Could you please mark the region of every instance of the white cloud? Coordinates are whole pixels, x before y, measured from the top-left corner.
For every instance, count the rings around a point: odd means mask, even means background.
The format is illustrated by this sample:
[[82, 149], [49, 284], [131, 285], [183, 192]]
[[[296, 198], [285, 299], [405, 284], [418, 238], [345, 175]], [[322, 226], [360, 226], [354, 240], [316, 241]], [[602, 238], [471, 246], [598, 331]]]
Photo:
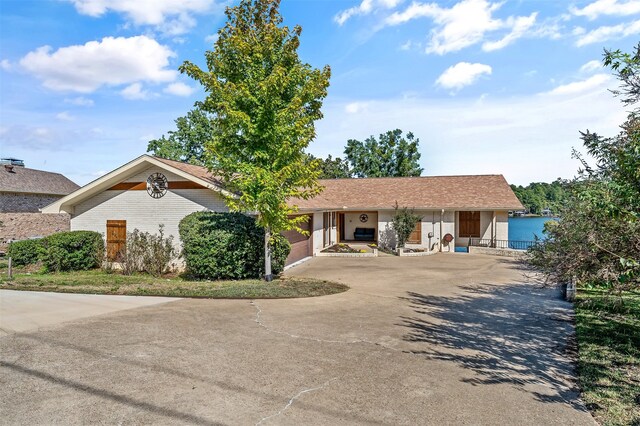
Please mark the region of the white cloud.
[[493, 95], [483, 98], [479, 107], [478, 97], [470, 98], [457, 97], [438, 99], [421, 97], [359, 100], [368, 104], [367, 109], [357, 114], [345, 114], [345, 107], [354, 100], [336, 101], [328, 100], [323, 107], [324, 118], [317, 124], [317, 139], [310, 147], [310, 152], [317, 156], [341, 155], [347, 140], [353, 138], [362, 140], [372, 134], [377, 134], [395, 128], [411, 131], [420, 139], [421, 164], [427, 175], [503, 173], [510, 183], [525, 184], [536, 181], [552, 181], [558, 177], [569, 178], [574, 176], [580, 164], [571, 158], [571, 149], [582, 147], [579, 131], [589, 129], [604, 135], [615, 135], [626, 116], [624, 106], [603, 87], [597, 87], [590, 90], [554, 98], [544, 95], [511, 95], [504, 97]]
[[99, 17], [109, 12], [122, 13], [127, 20], [135, 25], [143, 25], [152, 26], [169, 35], [176, 35], [185, 33], [197, 23], [192, 15], [211, 12], [216, 5], [216, 0], [183, 0], [179, 1], [171, 0], [67, 0], [73, 3], [76, 9], [80, 14]]
[[205, 42], [212, 44], [215, 44], [219, 38], [219, 34], [215, 33], [216, 34], [209, 35], [205, 37]]
[[43, 46], [29, 53], [20, 60], [20, 66], [43, 81], [45, 87], [60, 91], [72, 91], [89, 94], [104, 85], [114, 86], [141, 81], [154, 82], [154, 83], [175, 81], [177, 72], [168, 68], [170, 58], [176, 55], [169, 48], [146, 36], [129, 37], [106, 37], [99, 41], [90, 41], [83, 45], [76, 45], [60, 48], [54, 52], [50, 46]]
[[1, 68], [6, 71], [12, 70], [11, 69], [13, 64], [8, 60], [6, 59], [4, 59], [0, 61], [0, 68]]
[[386, 18], [385, 25], [399, 25], [418, 18], [431, 18], [437, 26], [431, 31], [429, 44], [425, 52], [441, 54], [458, 51], [466, 47], [485, 41], [487, 34], [505, 29], [508, 33], [495, 42], [485, 42], [483, 50], [495, 50], [505, 47], [526, 34], [531, 28], [535, 24], [537, 13], [533, 13], [529, 16], [515, 17], [511, 16], [504, 20], [492, 16], [502, 6], [503, 2], [492, 3], [486, 0], [463, 0], [448, 8], [444, 8], [435, 3], [424, 3], [414, 2], [402, 12], [395, 12]]
[[57, 119], [63, 121], [72, 121], [76, 119], [76, 117], [71, 115], [68, 111], [65, 111], [58, 113], [56, 116]]
[[151, 98], [154, 95], [148, 91], [143, 89], [142, 83], [137, 82], [130, 85], [124, 89], [119, 93], [125, 98], [131, 100], [146, 100]]
[[580, 72], [584, 74], [588, 74], [602, 69], [602, 63], [598, 60], [592, 60], [588, 62], [581, 66], [580, 71]]
[[368, 106], [369, 105], [365, 102], [352, 102], [348, 104], [346, 104], [344, 110], [349, 114], [357, 114], [362, 112], [366, 110]]
[[169, 84], [163, 91], [166, 93], [178, 96], [188, 96], [195, 92], [195, 88], [181, 82], [174, 82], [176, 83]]
[[444, 88], [458, 90], [474, 83], [483, 75], [491, 75], [493, 69], [487, 64], [461, 62], [450, 67], [442, 73], [436, 81], [436, 84]]
[[579, 47], [595, 43], [599, 43], [615, 39], [623, 38], [632, 35], [640, 34], [640, 19], [629, 23], [624, 23], [613, 26], [603, 26], [588, 32], [586, 32], [579, 36], [576, 45]]
[[334, 21], [341, 26], [345, 24], [352, 17], [360, 15], [367, 15], [379, 9], [393, 9], [404, 0], [362, 0], [359, 5], [341, 11], [336, 15], [334, 17]]
[[511, 27], [511, 32], [504, 36], [502, 39], [495, 41], [483, 43], [482, 48], [485, 51], [492, 51], [501, 49], [509, 45], [526, 34], [536, 22], [537, 13], [533, 13], [527, 17], [509, 18], [507, 25]]
[[590, 20], [594, 20], [603, 15], [626, 16], [640, 13], [640, 2], [637, 0], [597, 0], [580, 9], [574, 6], [570, 7], [570, 11], [573, 15], [586, 17]]
[[546, 93], [548, 95], [577, 95], [586, 92], [594, 91], [594, 89], [603, 88], [611, 81], [611, 77], [609, 74], [599, 73], [601, 74], [596, 74], [584, 80], [561, 85]]
[[94, 101], [91, 99], [84, 97], [81, 96], [72, 98], [67, 98], [63, 101], [66, 103], [78, 106], [84, 106], [88, 107], [94, 105]]

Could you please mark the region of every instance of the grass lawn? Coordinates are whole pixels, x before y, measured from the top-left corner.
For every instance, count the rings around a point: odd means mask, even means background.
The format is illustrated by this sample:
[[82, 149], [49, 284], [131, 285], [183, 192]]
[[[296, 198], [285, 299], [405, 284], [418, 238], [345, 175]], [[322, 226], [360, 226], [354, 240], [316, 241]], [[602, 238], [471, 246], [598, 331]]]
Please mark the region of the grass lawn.
[[28, 273], [16, 273], [11, 281], [7, 280], [6, 268], [0, 268], [0, 289], [96, 294], [183, 297], [224, 298], [295, 298], [328, 295], [346, 291], [349, 287], [345, 285], [321, 280], [285, 277], [268, 283], [257, 279], [230, 281], [190, 281], [179, 278], [156, 278], [146, 275], [125, 276], [119, 273], [109, 273], [99, 270], [49, 274]]
[[578, 372], [584, 400], [598, 422], [604, 425], [640, 425], [640, 293], [626, 293], [622, 296], [623, 304], [617, 296], [608, 296], [601, 290], [580, 290], [576, 305], [576, 331], [579, 355]]

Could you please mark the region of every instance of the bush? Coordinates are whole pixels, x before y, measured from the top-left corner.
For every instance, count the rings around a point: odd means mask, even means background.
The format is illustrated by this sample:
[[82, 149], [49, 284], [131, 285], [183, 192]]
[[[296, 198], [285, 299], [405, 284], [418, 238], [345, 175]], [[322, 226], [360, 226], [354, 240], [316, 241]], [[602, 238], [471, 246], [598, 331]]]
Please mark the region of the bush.
[[10, 243], [7, 253], [7, 256], [12, 258], [13, 264], [17, 266], [24, 266], [37, 263], [39, 259], [39, 248], [42, 243], [42, 239], [33, 239], [31, 240], [27, 240], [17, 241]]
[[153, 276], [158, 277], [169, 271], [172, 265], [172, 261], [176, 258], [177, 253], [173, 244], [173, 236], [164, 237], [164, 225], [160, 224], [158, 234], [151, 234], [147, 232], [140, 232], [137, 228], [132, 232], [127, 233], [126, 247], [122, 255], [122, 260], [123, 274], [130, 275], [136, 272], [145, 272]]
[[[264, 229], [257, 225], [254, 219], [240, 213], [197, 212], [189, 215], [182, 219], [179, 226], [180, 235], [183, 245], [183, 255], [186, 263], [187, 271], [192, 277], [202, 279], [232, 279], [255, 278], [262, 276], [264, 268]], [[276, 275], [284, 269], [285, 262], [290, 250], [290, 244], [281, 234], [273, 235], [271, 240], [272, 256], [272, 271]]]
[[94, 268], [99, 266], [104, 254], [104, 242], [101, 234], [93, 231], [72, 231], [53, 234], [41, 240], [39, 247], [39, 258], [43, 263], [45, 270], [57, 272], [61, 271], [86, 270]]
[[392, 226], [397, 235], [397, 247], [403, 248], [416, 226], [416, 224], [422, 220], [421, 216], [415, 214], [413, 209], [408, 209], [407, 207], [399, 208], [397, 201], [394, 208], [394, 215], [392, 219]]

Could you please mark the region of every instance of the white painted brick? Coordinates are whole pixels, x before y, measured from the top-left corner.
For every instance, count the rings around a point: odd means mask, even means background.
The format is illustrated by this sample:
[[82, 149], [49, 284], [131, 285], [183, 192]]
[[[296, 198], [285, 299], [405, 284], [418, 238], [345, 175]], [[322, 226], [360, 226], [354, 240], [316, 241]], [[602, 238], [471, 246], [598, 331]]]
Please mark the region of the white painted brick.
[[[223, 199], [217, 192], [207, 189], [182, 189], [180, 190], [168, 190], [164, 196], [157, 199], [153, 198], [144, 190], [117, 191], [113, 190], [104, 191], [87, 200], [76, 205], [71, 220], [71, 230], [89, 230], [106, 233], [106, 220], [127, 220], [127, 232], [137, 229], [144, 232], [157, 233], [160, 224], [165, 224], [165, 236], [173, 235], [178, 248], [180, 245], [178, 227], [180, 220], [190, 213], [201, 211], [215, 211], [224, 212], [229, 211]], [[123, 180], [127, 182], [145, 182], [150, 173], [161, 172], [171, 181], [184, 181], [185, 179], [163, 169], [153, 166], [143, 172]]]

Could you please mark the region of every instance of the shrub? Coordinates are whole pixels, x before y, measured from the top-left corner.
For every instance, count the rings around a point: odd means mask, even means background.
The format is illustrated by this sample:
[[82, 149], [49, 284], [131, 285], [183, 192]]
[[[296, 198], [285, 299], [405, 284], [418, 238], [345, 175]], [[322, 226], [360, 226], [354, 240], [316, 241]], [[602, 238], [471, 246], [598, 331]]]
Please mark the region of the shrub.
[[45, 270], [59, 272], [59, 271], [86, 270], [99, 266], [104, 254], [104, 242], [101, 234], [93, 231], [72, 231], [53, 234], [41, 240], [41, 244], [39, 247], [39, 258], [43, 263]]
[[[180, 236], [183, 243], [183, 254], [186, 264], [188, 273], [195, 278], [204, 279], [232, 279], [255, 278], [259, 277], [263, 274], [264, 258], [264, 229], [257, 225], [255, 219], [240, 213], [197, 212], [189, 215], [182, 219], [179, 226]], [[285, 260], [290, 250], [290, 244], [281, 234], [273, 235], [271, 240], [272, 256], [272, 270], [275, 275], [284, 269]]]
[[392, 220], [392, 226], [397, 235], [398, 243], [397, 247], [404, 247], [411, 234], [415, 228], [417, 223], [421, 221], [422, 217], [414, 213], [413, 209], [409, 210], [406, 206], [400, 210], [397, 201], [394, 208], [395, 210]]
[[39, 248], [42, 243], [42, 239], [34, 239], [30, 240], [17, 241], [10, 243], [7, 253], [7, 256], [12, 258], [13, 264], [17, 266], [25, 266], [31, 264], [37, 263], [39, 259]]
[[136, 272], [145, 272], [153, 276], [158, 277], [171, 270], [172, 262], [178, 255], [173, 243], [173, 236], [164, 237], [164, 225], [160, 224], [158, 234], [153, 234], [135, 229], [131, 232], [127, 233], [126, 246], [122, 254], [122, 260], [123, 274], [130, 275]]

